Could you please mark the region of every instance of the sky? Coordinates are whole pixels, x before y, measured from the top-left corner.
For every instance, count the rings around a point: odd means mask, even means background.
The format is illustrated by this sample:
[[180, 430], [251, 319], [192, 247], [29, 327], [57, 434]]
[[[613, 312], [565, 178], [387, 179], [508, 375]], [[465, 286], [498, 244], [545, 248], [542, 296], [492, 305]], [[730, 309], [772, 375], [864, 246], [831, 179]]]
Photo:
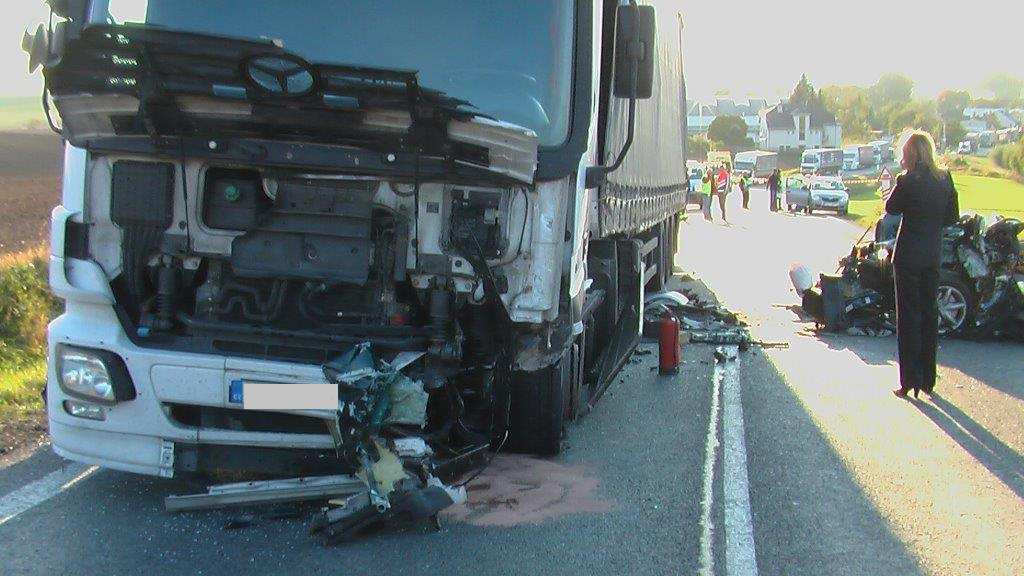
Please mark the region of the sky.
[[[984, 95], [978, 86], [991, 74], [1003, 72], [1024, 78], [1024, 60], [1021, 56], [1024, 31], [1024, 1], [1018, 0], [753, 0], [676, 0], [684, 17], [685, 64], [689, 99], [709, 101], [723, 90], [732, 98], [763, 97], [775, 102], [789, 93], [803, 72], [815, 86], [846, 84], [869, 85], [885, 72], [901, 72], [915, 80], [919, 96], [932, 97], [945, 88], [969, 89], [977, 95]], [[19, 49], [23, 31], [46, 18], [47, 10], [42, 0], [7, 0], [0, 28], [0, 96], [38, 95], [41, 87], [40, 75], [28, 76], [26, 55]]]

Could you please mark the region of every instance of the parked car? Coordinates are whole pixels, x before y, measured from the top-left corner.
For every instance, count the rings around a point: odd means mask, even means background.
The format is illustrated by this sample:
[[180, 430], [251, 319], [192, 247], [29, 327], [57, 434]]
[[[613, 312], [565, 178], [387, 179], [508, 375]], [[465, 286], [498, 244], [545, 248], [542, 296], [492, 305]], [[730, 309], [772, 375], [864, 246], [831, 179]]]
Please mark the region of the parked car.
[[795, 174], [786, 177], [784, 181], [785, 205], [790, 212], [801, 210], [805, 210], [808, 202], [809, 192], [809, 176]]
[[812, 179], [809, 184], [810, 200], [805, 210], [809, 214], [816, 210], [834, 210], [839, 216], [848, 214], [849, 198], [848, 188], [840, 177], [817, 177]]
[[792, 212], [803, 211], [809, 214], [816, 210], [834, 210], [840, 215], [846, 215], [848, 211], [849, 197], [848, 191], [841, 178], [832, 176], [810, 177], [799, 175], [794, 175], [787, 178], [785, 184], [785, 199], [787, 208]]
[[707, 169], [705, 165], [697, 161], [689, 160], [686, 163], [688, 175], [689, 187], [686, 205], [694, 204], [701, 205], [703, 201], [701, 190], [703, 179]]

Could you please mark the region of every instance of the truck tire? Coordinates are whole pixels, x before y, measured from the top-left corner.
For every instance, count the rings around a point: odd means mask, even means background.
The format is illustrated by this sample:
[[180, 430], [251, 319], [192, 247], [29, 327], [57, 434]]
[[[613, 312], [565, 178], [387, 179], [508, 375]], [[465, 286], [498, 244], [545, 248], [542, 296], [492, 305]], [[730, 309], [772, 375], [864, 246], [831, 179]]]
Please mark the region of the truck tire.
[[571, 346], [559, 360], [550, 366], [533, 372], [516, 371], [513, 375], [509, 423], [508, 449], [513, 452], [547, 456], [560, 453], [566, 412], [570, 401], [572, 370]]
[[940, 274], [936, 296], [939, 309], [939, 335], [945, 337], [958, 337], [964, 335], [973, 323], [974, 294], [965, 282], [954, 272], [943, 270]]

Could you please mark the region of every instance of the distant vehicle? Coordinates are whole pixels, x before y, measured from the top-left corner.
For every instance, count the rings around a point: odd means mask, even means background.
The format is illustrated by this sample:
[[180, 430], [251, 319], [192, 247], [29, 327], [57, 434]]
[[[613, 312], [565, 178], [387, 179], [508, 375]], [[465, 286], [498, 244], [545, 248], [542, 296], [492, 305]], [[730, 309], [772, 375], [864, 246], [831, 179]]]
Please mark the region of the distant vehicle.
[[875, 164], [881, 165], [891, 163], [894, 157], [894, 152], [890, 142], [887, 140], [877, 140], [869, 143], [873, 148], [875, 160]]
[[963, 155], [969, 154], [973, 153], [973, 145], [972, 141], [968, 140], [964, 140], [958, 143], [957, 153]]
[[797, 174], [786, 176], [784, 182], [785, 204], [789, 212], [793, 212], [799, 210], [805, 210], [808, 202], [809, 194], [809, 181], [811, 177]]
[[848, 189], [840, 177], [817, 177], [810, 180], [809, 188], [810, 200], [805, 209], [806, 213], [811, 214], [815, 210], [834, 210], [839, 215], [843, 216], [848, 213], [849, 201], [849, 194]]
[[734, 170], [739, 173], [744, 173], [753, 178], [767, 178], [774, 170], [778, 168], [778, 154], [773, 152], [759, 151], [747, 151], [737, 153], [734, 159]]
[[785, 184], [785, 202], [789, 212], [803, 211], [809, 214], [816, 210], [826, 210], [835, 211], [840, 215], [848, 214], [849, 196], [848, 191], [841, 178], [834, 176], [812, 176], [794, 175], [787, 178]]
[[870, 145], [852, 145], [843, 148], [843, 170], [856, 170], [866, 168], [875, 164], [875, 148]]
[[733, 158], [731, 152], [727, 151], [709, 151], [707, 155], [707, 166], [714, 167], [718, 167], [719, 165], [726, 164], [731, 167], [733, 164]]
[[686, 165], [688, 174], [689, 190], [687, 197], [687, 205], [694, 204], [701, 204], [703, 201], [701, 190], [703, 179], [707, 169], [705, 165], [695, 160], [687, 160]]
[[836, 175], [843, 167], [843, 150], [835, 148], [822, 148], [820, 149], [811, 149], [804, 151], [801, 160], [801, 172], [804, 174], [815, 175]]

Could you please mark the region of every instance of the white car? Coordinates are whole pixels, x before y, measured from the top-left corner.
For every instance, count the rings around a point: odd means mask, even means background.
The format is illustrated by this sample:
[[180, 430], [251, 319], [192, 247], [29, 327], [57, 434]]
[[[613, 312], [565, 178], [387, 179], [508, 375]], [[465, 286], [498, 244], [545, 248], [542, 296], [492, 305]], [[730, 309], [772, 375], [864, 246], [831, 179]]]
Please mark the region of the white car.
[[809, 181], [809, 200], [805, 209], [808, 214], [816, 210], [833, 210], [840, 215], [847, 215], [849, 205], [849, 194], [848, 189], [841, 177], [815, 177]]

